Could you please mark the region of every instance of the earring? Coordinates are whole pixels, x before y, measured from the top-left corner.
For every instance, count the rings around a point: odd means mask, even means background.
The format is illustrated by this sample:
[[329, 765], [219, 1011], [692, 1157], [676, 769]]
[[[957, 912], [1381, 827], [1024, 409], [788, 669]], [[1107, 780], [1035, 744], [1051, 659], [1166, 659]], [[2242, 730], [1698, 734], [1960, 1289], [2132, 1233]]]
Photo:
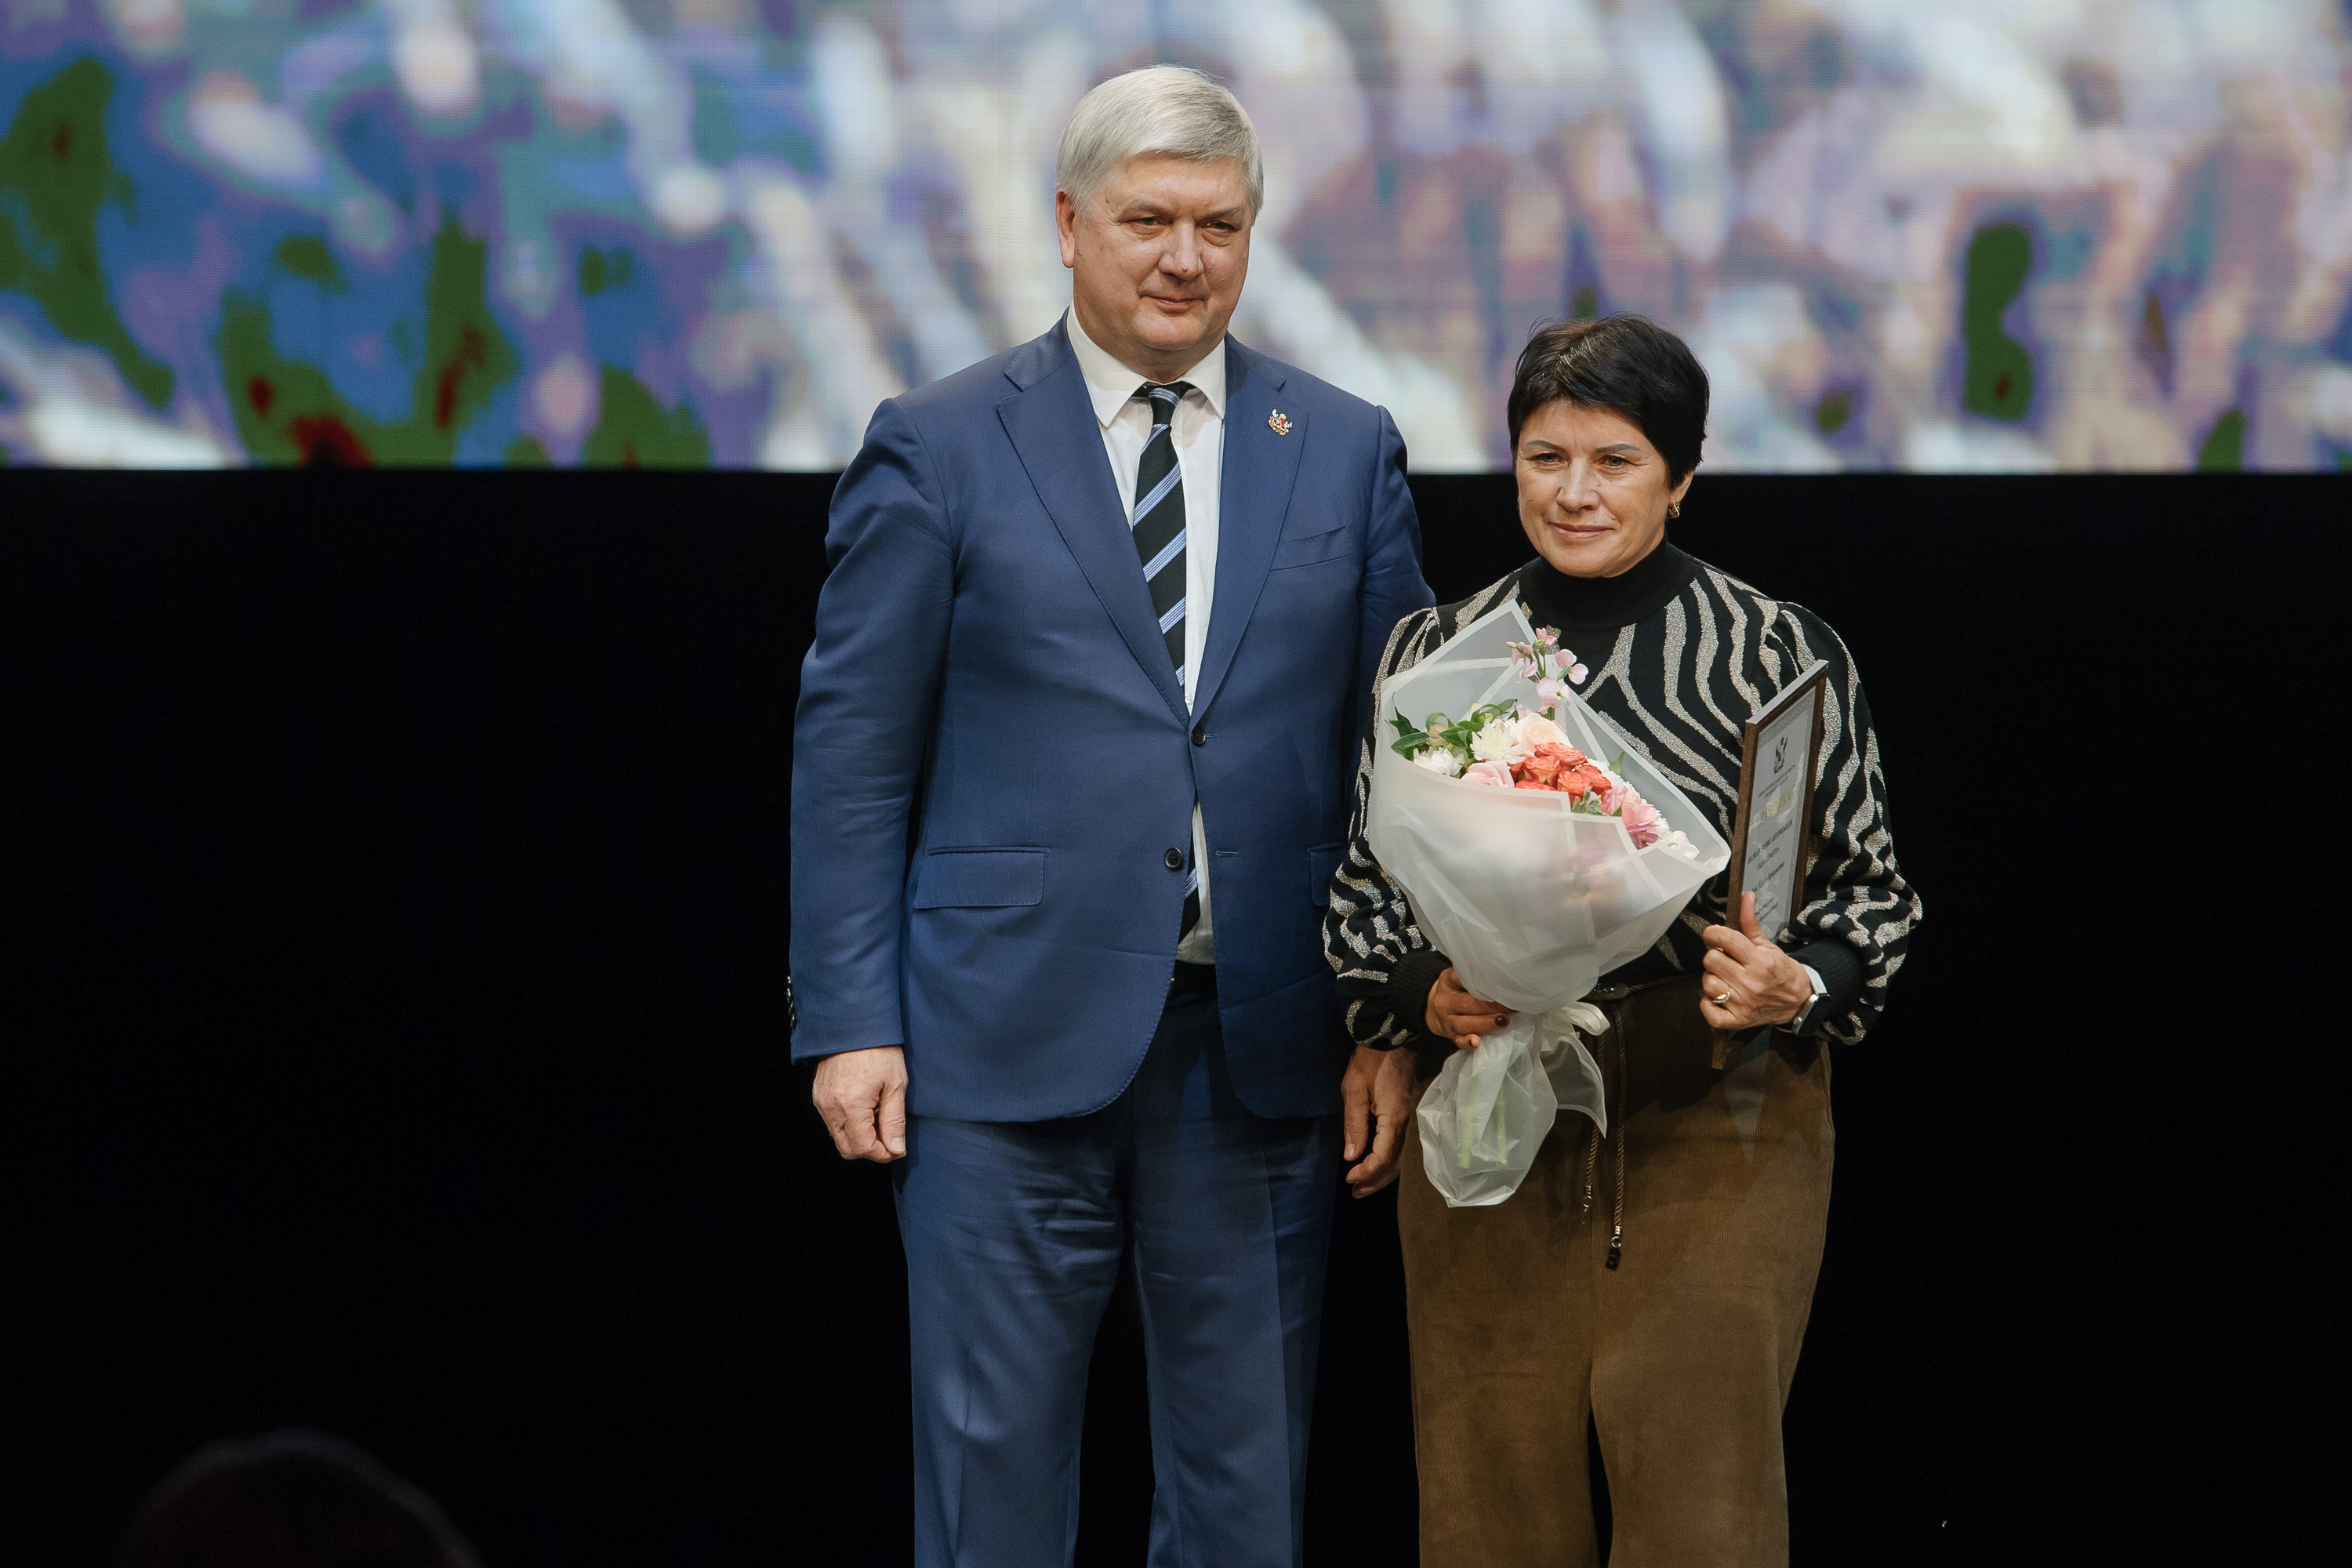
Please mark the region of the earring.
[[1669, 503], [1669, 519], [1678, 520], [1680, 515], [1679, 503]]

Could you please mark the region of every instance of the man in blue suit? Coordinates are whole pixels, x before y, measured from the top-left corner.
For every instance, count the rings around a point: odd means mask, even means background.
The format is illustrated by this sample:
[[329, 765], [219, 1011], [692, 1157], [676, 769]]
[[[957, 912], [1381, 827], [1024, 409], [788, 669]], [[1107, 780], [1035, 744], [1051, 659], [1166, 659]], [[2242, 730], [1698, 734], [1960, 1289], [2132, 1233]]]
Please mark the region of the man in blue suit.
[[[1079, 1442], [1090, 1348], [1122, 1259], [1134, 1272], [1145, 1330], [1156, 1484], [1150, 1563], [1234, 1568], [1296, 1563], [1344, 1058], [1318, 918], [1345, 837], [1370, 674], [1395, 621], [1428, 603], [1402, 442], [1386, 413], [1228, 338], [1263, 186], [1255, 133], [1233, 95], [1193, 71], [1159, 67], [1105, 82], [1079, 103], [1060, 143], [1055, 205], [1074, 307], [1045, 336], [880, 406], [833, 500], [825, 582], [796, 719], [792, 822], [795, 1059], [820, 1058], [814, 1097], [844, 1157], [892, 1162], [912, 1310], [919, 1563], [1064, 1565], [1076, 1542]], [[1378, 1153], [1387, 1152], [1402, 1108], [1385, 1107]], [[1369, 1153], [1356, 1112], [1343, 1158]]]

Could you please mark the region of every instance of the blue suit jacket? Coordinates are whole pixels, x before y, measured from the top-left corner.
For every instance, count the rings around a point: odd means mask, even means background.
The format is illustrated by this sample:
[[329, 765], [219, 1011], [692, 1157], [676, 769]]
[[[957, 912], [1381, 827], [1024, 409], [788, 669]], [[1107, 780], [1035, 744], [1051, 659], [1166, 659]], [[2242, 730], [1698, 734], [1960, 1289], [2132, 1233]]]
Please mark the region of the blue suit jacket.
[[1230, 340], [1215, 591], [1194, 710], [1189, 712], [1161, 638], [1080, 369], [1060, 325], [1043, 337], [881, 405], [833, 499], [824, 582], [796, 715], [792, 795], [792, 970], [798, 1010], [794, 1059], [903, 1044], [915, 1115], [1028, 1121], [1097, 1110], [1122, 1093], [1152, 1039], [1171, 976], [1181, 917], [1191, 815], [1200, 801], [1209, 850], [1220, 1007], [1232, 1081], [1253, 1111], [1288, 1118], [1334, 1110], [1343, 1046], [1318, 926], [1328, 882], [1343, 849], [1369, 679], [1394, 622], [1429, 603], [1401, 437], [1384, 411]]

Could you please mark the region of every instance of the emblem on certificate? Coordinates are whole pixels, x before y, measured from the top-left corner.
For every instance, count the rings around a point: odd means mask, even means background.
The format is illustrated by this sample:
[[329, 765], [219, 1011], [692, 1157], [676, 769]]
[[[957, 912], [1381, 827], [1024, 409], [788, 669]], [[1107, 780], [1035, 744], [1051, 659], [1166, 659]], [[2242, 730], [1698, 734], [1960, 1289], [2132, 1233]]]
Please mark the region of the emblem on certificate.
[[1823, 729], [1828, 663], [1818, 659], [1750, 717], [1745, 725], [1739, 795], [1733, 823], [1727, 919], [1736, 926], [1742, 892], [1755, 893], [1757, 925], [1768, 940], [1779, 941], [1800, 907], [1801, 882], [1811, 858], [1811, 798]]

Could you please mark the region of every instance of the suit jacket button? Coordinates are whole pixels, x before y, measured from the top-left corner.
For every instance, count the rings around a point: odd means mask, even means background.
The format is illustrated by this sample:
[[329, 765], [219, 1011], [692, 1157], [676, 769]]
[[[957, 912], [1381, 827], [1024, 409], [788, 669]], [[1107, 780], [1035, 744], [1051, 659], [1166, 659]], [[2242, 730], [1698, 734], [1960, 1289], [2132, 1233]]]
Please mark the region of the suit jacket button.
[[1165, 851], [1163, 858], [1164, 864], [1171, 871], [1181, 870], [1183, 867], [1185, 858], [1181, 851], [1176, 848], [1171, 847]]
[[1204, 745], [1208, 737], [1204, 726], [1196, 724], [1192, 732], [1191, 736], [1192, 743], [1197, 747]]

